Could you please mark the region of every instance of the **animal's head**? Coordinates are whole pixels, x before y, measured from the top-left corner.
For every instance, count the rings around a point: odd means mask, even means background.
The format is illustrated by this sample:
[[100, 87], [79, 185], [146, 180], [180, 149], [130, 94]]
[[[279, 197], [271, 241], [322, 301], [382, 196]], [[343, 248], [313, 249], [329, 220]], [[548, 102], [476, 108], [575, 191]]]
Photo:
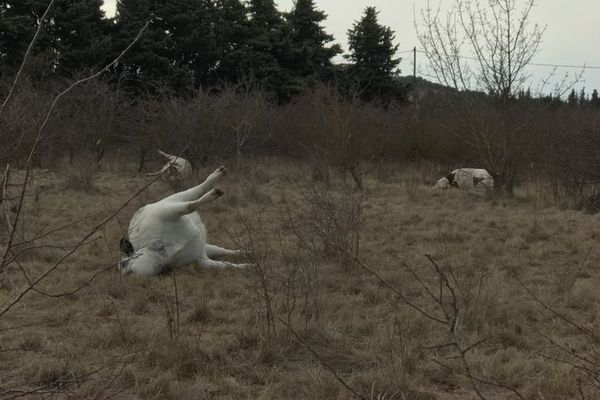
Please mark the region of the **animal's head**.
[[131, 242], [124, 238], [120, 238], [120, 256], [121, 254], [119, 265], [119, 269], [122, 273], [126, 273], [130, 271], [130, 263], [133, 257], [135, 250]]
[[434, 186], [434, 188], [440, 188], [445, 189], [450, 187], [450, 183], [448, 179], [445, 177], [440, 179], [439, 179]]
[[453, 187], [458, 188], [458, 183], [455, 179], [455, 173], [453, 172], [446, 176], [446, 178], [448, 181], [450, 187]]
[[175, 180], [181, 178], [181, 175], [180, 170], [176, 164], [171, 163], [168, 167], [164, 176], [169, 180]]

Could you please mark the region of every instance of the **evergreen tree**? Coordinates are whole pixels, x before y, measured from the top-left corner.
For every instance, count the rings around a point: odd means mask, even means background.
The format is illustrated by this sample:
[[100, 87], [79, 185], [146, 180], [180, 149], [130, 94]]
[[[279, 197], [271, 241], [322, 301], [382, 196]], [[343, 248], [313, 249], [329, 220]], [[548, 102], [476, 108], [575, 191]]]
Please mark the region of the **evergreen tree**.
[[586, 106], [587, 102], [587, 96], [585, 92], [585, 88], [582, 88], [579, 95], [579, 106], [582, 107]]
[[595, 88], [592, 93], [590, 103], [593, 107], [598, 108], [600, 108], [600, 99], [598, 93], [598, 92]]
[[49, 30], [55, 41], [54, 52], [56, 56], [55, 62], [57, 72], [63, 75], [70, 75], [84, 69], [91, 69], [105, 64], [110, 56], [109, 22], [104, 18], [104, 14], [101, 8], [103, 0], [58, 0], [54, 9], [52, 22], [49, 26]]
[[[33, 37], [38, 26], [38, 22], [46, 9], [48, 1], [40, 0], [2, 0], [0, 3], [0, 65], [13, 69], [20, 64], [30, 41]], [[49, 40], [49, 36], [42, 34], [38, 39], [37, 45], [34, 49], [34, 54], [39, 54], [44, 52], [51, 53]]]
[[277, 9], [273, 0], [250, 0], [249, 5], [249, 9], [252, 20], [252, 25], [255, 29], [255, 31], [268, 31], [275, 32], [280, 29], [283, 23], [283, 19], [281, 14]]
[[214, 73], [217, 81], [222, 81], [236, 83], [248, 77], [251, 71], [250, 68], [252, 55], [250, 45], [250, 22], [248, 18], [248, 11], [243, 3], [239, 0], [217, 0], [216, 5], [216, 17], [215, 32], [217, 40], [217, 49], [219, 61], [218, 65]]
[[332, 58], [341, 52], [340, 46], [336, 44], [330, 46], [326, 45], [333, 41], [333, 36], [326, 33], [321, 24], [326, 18], [325, 12], [316, 9], [314, 0], [297, 0], [292, 11], [286, 17], [290, 43], [284, 66], [303, 88], [316, 81], [327, 80], [331, 77]]
[[216, 41], [213, 21], [214, 11], [210, 0], [119, 0], [117, 4], [117, 19], [119, 27], [119, 40], [115, 41], [119, 50], [130, 41], [149, 18], [153, 20], [151, 26], [132, 50], [126, 56], [120, 69], [144, 87], [157, 85], [164, 86], [180, 93], [185, 90], [206, 83], [209, 75], [217, 64]]
[[[42, 54], [47, 61], [49, 71], [63, 75], [69, 75], [82, 69], [88, 69], [104, 62], [109, 57], [109, 43], [108, 30], [110, 26], [100, 8], [103, 0], [57, 0], [34, 47], [34, 54]], [[2, 0], [0, 4], [0, 60], [2, 64], [11, 68], [19, 65], [29, 43], [38, 27], [39, 22], [50, 0]]]
[[284, 100], [284, 87], [288, 84], [289, 78], [281, 68], [280, 60], [284, 59], [287, 46], [284, 21], [282, 15], [277, 9], [273, 0], [250, 0], [249, 4], [250, 20], [249, 24], [250, 30], [250, 36], [249, 45], [251, 49], [251, 69], [255, 82], [268, 92], [275, 93], [280, 100]]
[[[124, 74], [126, 83], [130, 86], [139, 87], [145, 89], [151, 86], [164, 84], [172, 69], [170, 61], [164, 51], [166, 38], [166, 34], [159, 29], [158, 25], [153, 21], [133, 48], [125, 55], [117, 69], [118, 74]], [[137, 33], [148, 20], [153, 20], [156, 15], [157, 8], [155, 0], [118, 0], [116, 6], [117, 35], [114, 41], [114, 52], [116, 53], [133, 40]]]
[[578, 102], [578, 98], [574, 88], [572, 89], [567, 99], [567, 104], [570, 106], [577, 106]]
[[398, 73], [397, 69], [400, 59], [394, 57], [398, 46], [393, 44], [394, 32], [388, 27], [381, 25], [378, 20], [378, 13], [374, 7], [367, 7], [361, 19], [353, 25], [353, 28], [348, 31], [350, 53], [347, 57], [353, 64], [351, 69], [359, 85], [359, 89], [364, 99], [369, 100], [379, 99], [385, 102], [403, 97], [405, 92], [402, 87], [395, 79]]
[[162, 0], [157, 15], [161, 17], [159, 25], [167, 32], [166, 49], [167, 56], [171, 61], [176, 72], [188, 74], [192, 77], [192, 83], [196, 86], [207, 83], [209, 75], [217, 64], [216, 39], [214, 31], [214, 23], [215, 11], [211, 0]]

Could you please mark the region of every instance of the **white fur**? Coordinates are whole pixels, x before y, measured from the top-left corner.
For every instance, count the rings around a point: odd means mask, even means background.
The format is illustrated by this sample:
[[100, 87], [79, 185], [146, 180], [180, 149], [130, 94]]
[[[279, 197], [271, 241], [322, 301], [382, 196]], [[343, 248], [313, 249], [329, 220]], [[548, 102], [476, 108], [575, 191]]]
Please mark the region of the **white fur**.
[[159, 150], [157, 152], [167, 160], [167, 162], [160, 170], [153, 173], [149, 173], [148, 176], [162, 175], [165, 180], [170, 183], [178, 183], [183, 182], [191, 177], [192, 173], [192, 167], [190, 162], [183, 158], [171, 155]]
[[450, 183], [448, 179], [446, 177], [442, 177], [444, 178], [439, 179], [434, 186], [434, 188], [437, 188], [446, 189], [450, 187]]
[[141, 275], [157, 275], [168, 265], [176, 267], [196, 262], [203, 267], [245, 267], [249, 264], [235, 264], [227, 262], [213, 260], [209, 257], [239, 254], [239, 250], [229, 250], [206, 243], [206, 229], [199, 215], [196, 210], [200, 205], [212, 201], [223, 194], [220, 190], [214, 188], [214, 184], [225, 172], [225, 168], [221, 167], [213, 172], [202, 184], [184, 191], [173, 194], [157, 202], [149, 204], [139, 209], [132, 218], [128, 231], [129, 239], [134, 251], [133, 255], [122, 258], [120, 266], [123, 273], [133, 273]]
[[444, 188], [454, 187], [462, 189], [491, 190], [494, 188], [494, 180], [490, 173], [486, 169], [468, 168], [460, 168], [452, 171], [449, 175], [438, 180], [434, 187], [437, 188]]

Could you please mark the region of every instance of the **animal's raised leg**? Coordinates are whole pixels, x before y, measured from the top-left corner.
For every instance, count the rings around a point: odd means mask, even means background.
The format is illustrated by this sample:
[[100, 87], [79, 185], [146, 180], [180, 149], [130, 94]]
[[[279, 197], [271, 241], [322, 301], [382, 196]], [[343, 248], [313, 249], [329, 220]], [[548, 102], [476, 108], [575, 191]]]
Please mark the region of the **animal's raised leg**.
[[180, 202], [174, 201], [163, 203], [162, 202], [157, 206], [156, 211], [158, 213], [164, 218], [177, 218], [183, 215], [189, 214], [197, 210], [200, 205], [210, 202], [223, 195], [223, 193], [219, 188], [214, 188], [204, 195], [199, 199], [192, 201], [187, 201]]
[[160, 155], [164, 157], [168, 160], [172, 162], [176, 160], [177, 158], [176, 156], [170, 155], [164, 152], [162, 152], [159, 148], [158, 152]]
[[231, 255], [237, 255], [241, 254], [241, 250], [232, 250], [224, 248], [215, 245], [205, 244], [206, 254], [209, 258], [214, 257], [219, 257]]
[[226, 172], [226, 168], [223, 166], [221, 166], [208, 176], [206, 180], [199, 185], [183, 191], [176, 193], [165, 198], [163, 201], [174, 202], [191, 202], [198, 199], [203, 195], [213, 188], [215, 184]]

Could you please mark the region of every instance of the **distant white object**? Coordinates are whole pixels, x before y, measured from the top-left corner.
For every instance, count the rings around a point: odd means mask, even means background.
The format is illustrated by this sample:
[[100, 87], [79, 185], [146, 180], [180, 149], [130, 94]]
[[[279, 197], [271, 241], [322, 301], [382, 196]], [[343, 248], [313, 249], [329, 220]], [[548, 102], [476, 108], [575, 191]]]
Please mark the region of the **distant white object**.
[[159, 274], [167, 266], [176, 267], [196, 262], [203, 267], [215, 268], [226, 267], [246, 267], [250, 264], [235, 264], [228, 262], [211, 260], [211, 257], [240, 254], [240, 250], [229, 250], [206, 243], [207, 236], [205, 227], [197, 211], [198, 206], [220, 197], [223, 193], [220, 189], [214, 188], [215, 182], [221, 178], [225, 172], [225, 167], [220, 167], [211, 174], [202, 184], [184, 191], [173, 194], [157, 202], [149, 204], [139, 209], [134, 215], [130, 223], [128, 231], [129, 239], [122, 238], [120, 244], [122, 256], [119, 266], [122, 273], [131, 273], [149, 276]]
[[490, 173], [486, 169], [466, 168], [454, 169], [449, 175], [438, 180], [434, 187], [437, 188], [447, 188], [452, 187], [464, 189], [492, 190], [494, 187], [494, 180]]
[[166, 182], [178, 184], [184, 182], [192, 176], [192, 167], [190, 162], [181, 157], [174, 156], [158, 150], [158, 153], [165, 158], [166, 158], [167, 162], [159, 171], [152, 173], [148, 173], [147, 176], [153, 176], [162, 175]]

